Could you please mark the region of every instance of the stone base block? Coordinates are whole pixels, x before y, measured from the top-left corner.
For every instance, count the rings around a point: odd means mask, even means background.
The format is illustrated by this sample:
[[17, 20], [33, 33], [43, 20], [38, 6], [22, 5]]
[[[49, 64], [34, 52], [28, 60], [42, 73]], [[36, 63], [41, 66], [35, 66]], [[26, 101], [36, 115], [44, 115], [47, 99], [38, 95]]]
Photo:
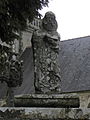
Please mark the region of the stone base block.
[[79, 108], [80, 104], [79, 97], [75, 95], [71, 95], [53, 94], [48, 95], [46, 94], [30, 94], [28, 95], [20, 95], [15, 97], [15, 106], [18, 107], [48, 107], [53, 108], [51, 107], [60, 108]]
[[76, 108], [78, 109], [74, 108], [24, 108], [26, 107], [22, 108], [6, 108], [2, 107], [1, 109], [0, 107], [0, 120], [90, 120], [90, 109], [82, 109]]

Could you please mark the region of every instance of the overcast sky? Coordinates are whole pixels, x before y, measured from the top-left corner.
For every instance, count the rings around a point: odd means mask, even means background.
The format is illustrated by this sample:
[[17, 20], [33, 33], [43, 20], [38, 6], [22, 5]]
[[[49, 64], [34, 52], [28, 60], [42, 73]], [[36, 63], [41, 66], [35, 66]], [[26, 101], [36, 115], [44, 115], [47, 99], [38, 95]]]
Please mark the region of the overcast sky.
[[90, 35], [90, 0], [48, 0], [50, 1], [49, 6], [48, 8], [43, 8], [43, 10], [41, 12], [44, 16], [45, 12], [50, 11], [54, 12], [56, 14], [56, 18], [58, 22], [58, 32], [59, 32], [61, 36], [61, 40], [65, 40], [74, 38], [86, 36]]

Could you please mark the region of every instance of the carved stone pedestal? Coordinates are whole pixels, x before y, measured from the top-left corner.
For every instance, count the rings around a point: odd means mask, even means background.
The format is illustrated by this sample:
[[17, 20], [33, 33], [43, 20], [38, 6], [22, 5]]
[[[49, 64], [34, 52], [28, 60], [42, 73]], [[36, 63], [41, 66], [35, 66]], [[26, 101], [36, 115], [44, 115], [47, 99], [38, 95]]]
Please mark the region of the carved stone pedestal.
[[69, 94], [65, 95], [66, 94], [52, 94], [48, 95], [44, 94], [32, 94], [28, 95], [20, 95], [15, 97], [15, 101], [14, 101], [16, 106], [19, 106], [17, 107], [0, 107], [0, 120], [89, 120], [90, 118], [90, 109], [84, 108], [79, 108], [79, 99], [77, 95], [73, 95]]
[[54, 108], [52, 107], [59, 108], [77, 108], [81, 105], [80, 104], [78, 96], [74, 95], [69, 95], [71, 94], [66, 95], [62, 94], [31, 94], [27, 95], [20, 95], [15, 97], [15, 106], [22, 107], [47, 107]]

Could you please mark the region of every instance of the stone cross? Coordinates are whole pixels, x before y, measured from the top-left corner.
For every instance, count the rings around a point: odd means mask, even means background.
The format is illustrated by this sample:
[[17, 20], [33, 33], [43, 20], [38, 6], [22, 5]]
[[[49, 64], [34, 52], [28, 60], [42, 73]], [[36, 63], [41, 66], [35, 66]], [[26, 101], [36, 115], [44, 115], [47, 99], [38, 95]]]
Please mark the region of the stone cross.
[[61, 84], [60, 69], [58, 57], [59, 57], [59, 49], [60, 37], [57, 31], [57, 27], [58, 27], [55, 15], [54, 13], [50, 11], [51, 12], [47, 12], [42, 20], [41, 29], [38, 30], [34, 32], [32, 39], [33, 56], [34, 68], [34, 81], [35, 89], [36, 93], [60, 93], [61, 89], [60, 86]]

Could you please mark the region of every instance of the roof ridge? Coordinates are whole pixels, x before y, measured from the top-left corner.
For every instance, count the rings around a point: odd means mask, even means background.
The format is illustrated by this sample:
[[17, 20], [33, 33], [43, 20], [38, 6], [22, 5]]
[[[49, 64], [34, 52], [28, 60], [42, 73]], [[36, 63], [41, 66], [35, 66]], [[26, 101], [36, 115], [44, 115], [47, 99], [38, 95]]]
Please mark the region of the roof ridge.
[[60, 42], [71, 41], [69, 40], [74, 40], [82, 38], [90, 37], [90, 35], [86, 36], [85, 36], [74, 38], [63, 40]]

